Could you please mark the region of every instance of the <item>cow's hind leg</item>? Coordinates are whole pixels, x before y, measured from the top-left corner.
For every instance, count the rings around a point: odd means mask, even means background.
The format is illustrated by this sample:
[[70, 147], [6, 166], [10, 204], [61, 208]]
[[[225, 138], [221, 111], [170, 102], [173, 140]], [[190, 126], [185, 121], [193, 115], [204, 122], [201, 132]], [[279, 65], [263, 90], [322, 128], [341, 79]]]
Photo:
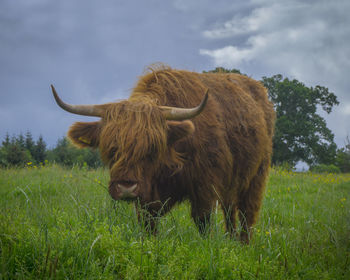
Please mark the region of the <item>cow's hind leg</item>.
[[249, 192], [241, 198], [238, 211], [241, 227], [240, 239], [243, 243], [247, 243], [248, 244], [250, 239], [252, 236], [252, 227], [255, 223], [258, 217], [259, 212], [260, 208], [261, 199], [260, 199], [254, 195], [259, 195], [255, 192], [256, 193]]
[[241, 228], [240, 239], [241, 241], [248, 244], [252, 236], [252, 227], [255, 223], [258, 217], [262, 202], [266, 181], [267, 174], [269, 169], [269, 161], [265, 161], [267, 162], [262, 163], [257, 173], [250, 183], [248, 191], [243, 194], [239, 197], [239, 201], [238, 208], [240, 221], [242, 229]]

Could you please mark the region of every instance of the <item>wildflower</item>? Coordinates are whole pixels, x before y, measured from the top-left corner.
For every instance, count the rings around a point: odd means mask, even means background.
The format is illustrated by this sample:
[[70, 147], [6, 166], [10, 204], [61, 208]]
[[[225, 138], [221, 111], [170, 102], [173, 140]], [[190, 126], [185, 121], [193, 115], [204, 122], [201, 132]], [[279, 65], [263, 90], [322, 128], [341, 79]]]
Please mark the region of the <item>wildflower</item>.
[[341, 202], [345, 202], [346, 200], [345, 196], [344, 198], [341, 198], [340, 200]]
[[32, 165], [32, 162], [28, 162], [27, 164], [28, 166]]
[[94, 181], [99, 184], [101, 184], [101, 181], [97, 179], [94, 180]]

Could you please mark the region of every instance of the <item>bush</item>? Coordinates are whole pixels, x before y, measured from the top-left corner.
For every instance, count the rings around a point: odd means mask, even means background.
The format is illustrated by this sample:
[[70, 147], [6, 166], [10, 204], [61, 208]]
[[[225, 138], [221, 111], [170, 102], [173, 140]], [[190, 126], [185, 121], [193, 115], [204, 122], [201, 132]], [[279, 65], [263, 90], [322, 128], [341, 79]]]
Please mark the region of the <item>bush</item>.
[[310, 172], [311, 171], [315, 173], [341, 173], [341, 172], [340, 168], [332, 164], [328, 165], [322, 164], [318, 165], [317, 165], [310, 168]]
[[336, 162], [336, 166], [338, 166], [343, 173], [349, 173], [350, 171], [350, 144], [347, 144], [345, 148], [340, 149], [337, 151]]
[[286, 161], [284, 162], [283, 162], [279, 164], [274, 165], [274, 168], [280, 170], [291, 172], [294, 171], [295, 168], [294, 167], [292, 164]]
[[17, 166], [21, 167], [25, 166], [25, 164], [32, 161], [33, 160], [31, 155], [30, 152], [16, 143], [12, 143], [14, 144], [9, 145], [6, 147], [0, 147], [0, 166], [3, 167], [10, 167]]

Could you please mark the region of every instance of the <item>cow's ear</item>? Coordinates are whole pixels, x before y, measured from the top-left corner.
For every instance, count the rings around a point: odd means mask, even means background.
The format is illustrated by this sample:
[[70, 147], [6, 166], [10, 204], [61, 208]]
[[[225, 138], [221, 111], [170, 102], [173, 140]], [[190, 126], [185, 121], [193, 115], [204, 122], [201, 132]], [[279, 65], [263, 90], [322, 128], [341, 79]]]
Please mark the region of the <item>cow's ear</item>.
[[68, 136], [75, 145], [81, 148], [86, 147], [90, 147], [94, 148], [98, 146], [99, 145], [100, 127], [101, 127], [100, 122], [75, 122], [70, 128], [68, 132]]
[[185, 121], [169, 121], [167, 122], [168, 126], [168, 142], [170, 145], [181, 139], [194, 133], [195, 129], [194, 125], [191, 121], [187, 120]]

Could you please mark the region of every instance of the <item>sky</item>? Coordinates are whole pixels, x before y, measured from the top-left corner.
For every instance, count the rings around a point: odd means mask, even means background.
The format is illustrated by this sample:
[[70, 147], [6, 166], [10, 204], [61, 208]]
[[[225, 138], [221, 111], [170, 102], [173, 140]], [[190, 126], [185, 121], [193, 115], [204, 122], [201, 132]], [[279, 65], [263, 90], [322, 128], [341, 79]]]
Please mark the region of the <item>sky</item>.
[[73, 115], [63, 111], [55, 103], [50, 90], [50, 84], [54, 84], [63, 101], [73, 104], [94, 104], [110, 102], [127, 98], [138, 79], [152, 64], [162, 62], [174, 68], [200, 72], [218, 67], [235, 68], [258, 80], [265, 76], [280, 74], [291, 79], [297, 79], [308, 86], [324, 85], [338, 97], [340, 103], [330, 115], [320, 112], [335, 135], [335, 141], [339, 147], [344, 146], [346, 138], [350, 133], [350, 95], [349, 91], [350, 55], [350, 1], [346, 0], [249, 0], [245, 1], [227, 0], [105, 0], [101, 1], [83, 0], [62, 0], [58, 1], [38, 0], [0, 0], [0, 138], [4, 140], [5, 134], [16, 135], [30, 131], [36, 140], [41, 134], [50, 147], [55, 145], [58, 138], [63, 137], [71, 124], [76, 121], [90, 121], [94, 118]]

